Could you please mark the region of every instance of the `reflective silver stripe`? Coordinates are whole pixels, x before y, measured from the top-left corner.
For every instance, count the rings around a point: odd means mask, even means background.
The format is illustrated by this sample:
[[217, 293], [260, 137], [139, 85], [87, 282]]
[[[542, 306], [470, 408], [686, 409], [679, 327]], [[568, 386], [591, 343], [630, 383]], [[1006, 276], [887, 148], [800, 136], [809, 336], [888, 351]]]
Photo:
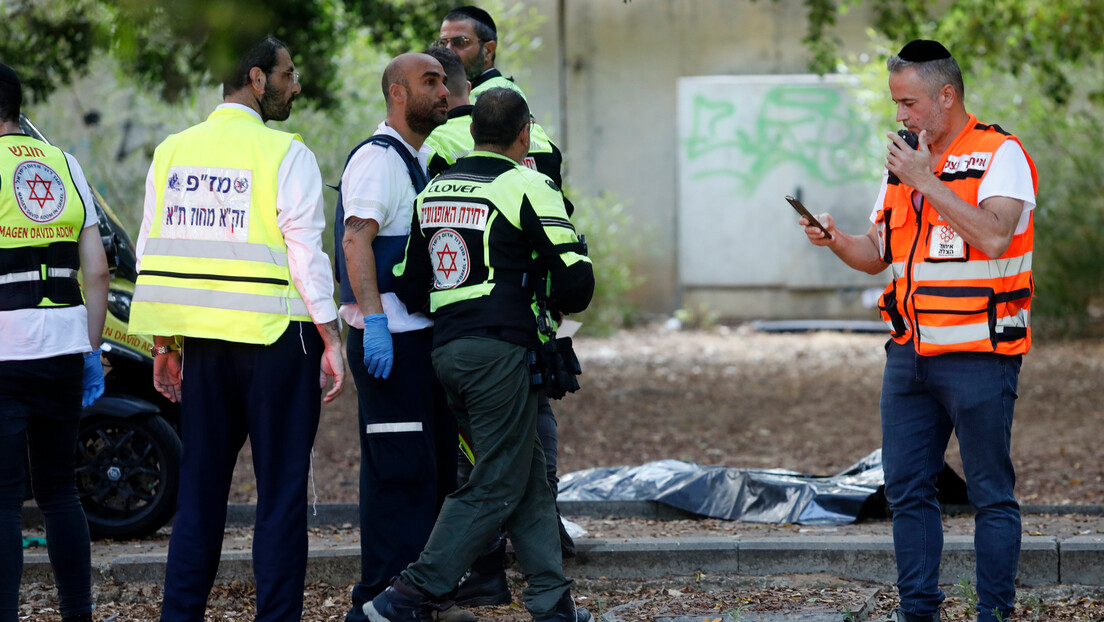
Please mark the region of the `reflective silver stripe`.
[[921, 342], [937, 345], [944, 346], [982, 340], [989, 340], [991, 337], [988, 322], [942, 327], [925, 326], [921, 324], [919, 328]]
[[265, 244], [219, 241], [149, 238], [144, 249], [145, 254], [154, 255], [251, 261], [268, 263], [283, 267], [288, 265], [286, 253], [274, 250]]
[[[35, 270], [8, 274], [0, 276], [0, 285], [21, 282], [42, 281], [41, 270]], [[78, 271], [73, 269], [65, 268], [47, 268], [47, 276], [55, 278], [71, 278], [76, 279], [78, 275]]]
[[11, 273], [0, 276], [0, 285], [20, 282], [37, 281], [42, 280], [40, 271], [38, 269], [33, 271]]
[[[889, 329], [891, 333], [895, 330], [894, 324], [893, 324], [892, 320], [884, 320], [884, 322]], [[908, 319], [903, 316], [901, 319], [906, 331], [910, 330]]]
[[78, 272], [77, 270], [66, 268], [48, 268], [47, 273], [48, 277], [61, 278], [77, 278]]
[[1003, 332], [1003, 328], [1010, 327], [1023, 328], [1028, 326], [1029, 322], [1028, 313], [1021, 309], [1016, 315], [1002, 317], [996, 319], [996, 329], [998, 333]]
[[927, 281], [940, 280], [944, 281], [965, 280], [985, 280], [993, 278], [1001, 278], [1023, 273], [1031, 270], [1033, 253], [1029, 252], [1020, 257], [991, 260], [976, 260], [965, 262], [945, 262], [931, 263], [919, 262], [914, 265], [913, 276], [916, 281]]
[[290, 299], [283, 297], [258, 294], [223, 292], [199, 289], [146, 284], [142, 284], [135, 287], [134, 302], [164, 303], [177, 305], [284, 315], [309, 316], [306, 305], [300, 298]]
[[394, 433], [399, 432], [421, 432], [423, 427], [421, 422], [403, 422], [399, 423], [390, 423], [366, 424], [366, 434]]
[[893, 277], [896, 279], [903, 278], [905, 273], [905, 268], [906, 262], [902, 261], [900, 262], [895, 262], [891, 264]]

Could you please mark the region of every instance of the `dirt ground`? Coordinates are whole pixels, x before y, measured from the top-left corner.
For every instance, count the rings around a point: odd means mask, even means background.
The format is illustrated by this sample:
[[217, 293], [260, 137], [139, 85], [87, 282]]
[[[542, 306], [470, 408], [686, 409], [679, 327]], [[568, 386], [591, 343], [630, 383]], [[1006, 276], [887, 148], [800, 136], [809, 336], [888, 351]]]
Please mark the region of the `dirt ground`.
[[[885, 336], [831, 332], [762, 334], [745, 325], [702, 331], [669, 331], [653, 325], [604, 338], [580, 338], [575, 345], [583, 366], [582, 391], [554, 404], [560, 426], [560, 473], [598, 466], [635, 465], [666, 458], [737, 467], [760, 468], [780, 467], [811, 474], [834, 474], [880, 446], [878, 402]], [[1042, 342], [1025, 358], [1013, 434], [1013, 456], [1019, 477], [1016, 491], [1023, 504], [1102, 504], [1104, 469], [1097, 450], [1104, 438], [1104, 408], [1095, 397], [1104, 371], [1104, 341]], [[700, 615], [712, 621], [725, 614], [736, 620], [750, 619], [753, 612], [835, 611], [845, 620], [879, 620], [897, 604], [894, 588], [820, 576], [715, 577], [672, 576], [661, 581], [579, 580], [573, 593], [595, 614], [613, 613], [613, 622], [653, 621], [669, 615]], [[355, 391], [351, 383], [342, 398], [325, 408], [315, 448], [315, 487], [319, 503], [356, 503], [359, 461]], [[1104, 620], [1104, 589], [1078, 586], [1055, 586], [1019, 591], [1019, 608], [1012, 620]], [[632, 537], [733, 534], [766, 530], [774, 534], [801, 528], [715, 521], [651, 521], [579, 519], [592, 537]], [[94, 587], [98, 620], [157, 620], [162, 590], [159, 585], [109, 583]], [[215, 586], [208, 611], [208, 620], [251, 620], [254, 591], [249, 583]], [[351, 586], [307, 585], [304, 621], [343, 621]], [[1025, 517], [1025, 534], [1067, 535], [1104, 532], [1104, 518], [1076, 515], [1052, 524], [1048, 517]], [[35, 622], [58, 620], [53, 586], [35, 584], [21, 590], [20, 619]], [[511, 569], [514, 605], [476, 610], [480, 622], [526, 622], [531, 619], [520, 605], [521, 575]], [[946, 586], [945, 620], [972, 620], [970, 586]], [[240, 460], [230, 498], [235, 502], [256, 501], [248, 448]], [[969, 532], [968, 519], [947, 519], [948, 533]], [[947, 461], [961, 474], [957, 445], [952, 442]], [[249, 545], [248, 534], [241, 534], [243, 548]], [[888, 532], [888, 523], [873, 528]]]
[[[584, 372], [581, 391], [553, 404], [559, 424], [559, 473], [599, 466], [636, 465], [671, 457], [703, 464], [753, 468], [784, 468], [815, 475], [835, 474], [880, 446], [878, 403], [884, 355], [885, 335], [831, 332], [793, 333], [760, 333], [745, 325], [702, 331], [671, 331], [652, 325], [603, 338], [579, 338], [575, 344]], [[1013, 433], [1013, 458], [1018, 474], [1017, 495], [1024, 504], [1104, 504], [1104, 463], [1098, 450], [1104, 442], [1104, 407], [1097, 393], [1104, 379], [1104, 340], [1038, 343], [1023, 361]], [[319, 503], [356, 502], [359, 461], [355, 388], [351, 382], [337, 402], [325, 407], [315, 447], [314, 480]], [[256, 501], [247, 449], [240, 461], [231, 495], [234, 502]], [[947, 461], [961, 475], [957, 443], [952, 439]]]

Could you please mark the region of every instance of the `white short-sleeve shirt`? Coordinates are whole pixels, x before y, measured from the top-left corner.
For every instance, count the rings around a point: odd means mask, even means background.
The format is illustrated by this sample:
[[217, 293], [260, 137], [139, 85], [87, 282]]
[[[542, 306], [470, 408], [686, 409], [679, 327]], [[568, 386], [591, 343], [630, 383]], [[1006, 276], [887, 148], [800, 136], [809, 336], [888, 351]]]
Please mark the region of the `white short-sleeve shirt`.
[[[1022, 200], [1024, 204], [1015, 234], [1020, 234], [1026, 230], [1030, 213], [1034, 209], [1036, 199], [1030, 167], [1022, 147], [1015, 140], [1007, 140], [999, 147], [994, 155], [987, 172], [981, 182], [978, 191], [978, 202], [996, 196], [1006, 197]], [[886, 175], [883, 179], [877, 199], [870, 217], [870, 222], [876, 222], [878, 214], [884, 203], [887, 186]]]
[[[416, 195], [405, 160], [392, 148], [369, 143], [357, 150], [349, 161], [341, 180], [342, 201], [346, 220], [351, 217], [375, 220], [379, 225], [378, 237], [408, 237]], [[423, 329], [432, 326], [432, 321], [420, 312], [410, 313], [394, 293], [382, 293], [381, 300], [391, 333], [400, 333]], [[432, 150], [427, 144], [416, 150], [385, 122], [381, 122], [374, 134], [385, 134], [398, 139], [418, 161], [424, 173]], [[363, 316], [356, 304], [343, 304], [338, 312], [349, 325], [363, 329]]]

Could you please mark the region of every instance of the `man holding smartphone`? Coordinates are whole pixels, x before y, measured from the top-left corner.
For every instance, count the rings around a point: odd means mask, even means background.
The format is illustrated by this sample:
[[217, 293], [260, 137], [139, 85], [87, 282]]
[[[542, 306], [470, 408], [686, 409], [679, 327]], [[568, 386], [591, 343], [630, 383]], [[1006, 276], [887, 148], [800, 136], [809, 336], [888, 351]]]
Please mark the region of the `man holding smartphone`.
[[970, 502], [977, 507], [974, 539], [977, 565], [978, 621], [1007, 620], [1014, 608], [1016, 575], [1021, 539], [1020, 510], [1013, 493], [1015, 476], [1010, 456], [1010, 435], [1020, 364], [1031, 343], [1029, 312], [1032, 290], [1033, 211], [1038, 181], [1034, 165], [1017, 138], [997, 126], [983, 124], [965, 110], [961, 71], [948, 50], [936, 41], [916, 40], [888, 59], [889, 87], [897, 108], [897, 120], [920, 138], [915, 150], [898, 134], [888, 133], [887, 175], [871, 216], [872, 226], [861, 236], [838, 231], [830, 214], [817, 216], [827, 233], [801, 218], [811, 243], [829, 248], [850, 267], [875, 275], [891, 266], [893, 278], [878, 302], [881, 313], [891, 331], [881, 397], [881, 414], [886, 495], [892, 507], [900, 607], [895, 613], [897, 622], [936, 621], [943, 596], [938, 584], [943, 535], [935, 484], [952, 431], [958, 436]]

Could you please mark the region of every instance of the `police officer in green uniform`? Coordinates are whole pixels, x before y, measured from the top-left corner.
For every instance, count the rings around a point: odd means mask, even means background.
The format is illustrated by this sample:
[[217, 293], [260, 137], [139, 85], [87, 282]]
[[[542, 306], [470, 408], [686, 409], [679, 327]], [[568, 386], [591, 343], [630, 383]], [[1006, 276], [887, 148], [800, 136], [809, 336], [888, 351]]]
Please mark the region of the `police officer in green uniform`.
[[521, 95], [509, 89], [491, 89], [476, 102], [472, 122], [475, 150], [433, 181], [418, 198], [405, 262], [400, 267], [398, 294], [411, 309], [427, 305], [435, 320], [433, 363], [448, 396], [450, 406], [470, 440], [476, 461], [469, 482], [447, 498], [427, 544], [420, 557], [364, 609], [373, 622], [419, 619], [432, 604], [447, 597], [485, 545], [505, 524], [528, 582], [522, 597], [535, 621], [588, 622], [591, 614], [575, 607], [563, 572], [554, 500], [545, 476], [544, 456], [536, 433], [538, 388], [533, 384], [530, 354], [542, 344], [534, 307], [536, 288], [547, 292], [549, 307], [560, 312], [584, 311], [594, 291], [593, 268], [567, 215], [559, 188], [547, 177], [520, 165], [531, 144], [529, 109]]

